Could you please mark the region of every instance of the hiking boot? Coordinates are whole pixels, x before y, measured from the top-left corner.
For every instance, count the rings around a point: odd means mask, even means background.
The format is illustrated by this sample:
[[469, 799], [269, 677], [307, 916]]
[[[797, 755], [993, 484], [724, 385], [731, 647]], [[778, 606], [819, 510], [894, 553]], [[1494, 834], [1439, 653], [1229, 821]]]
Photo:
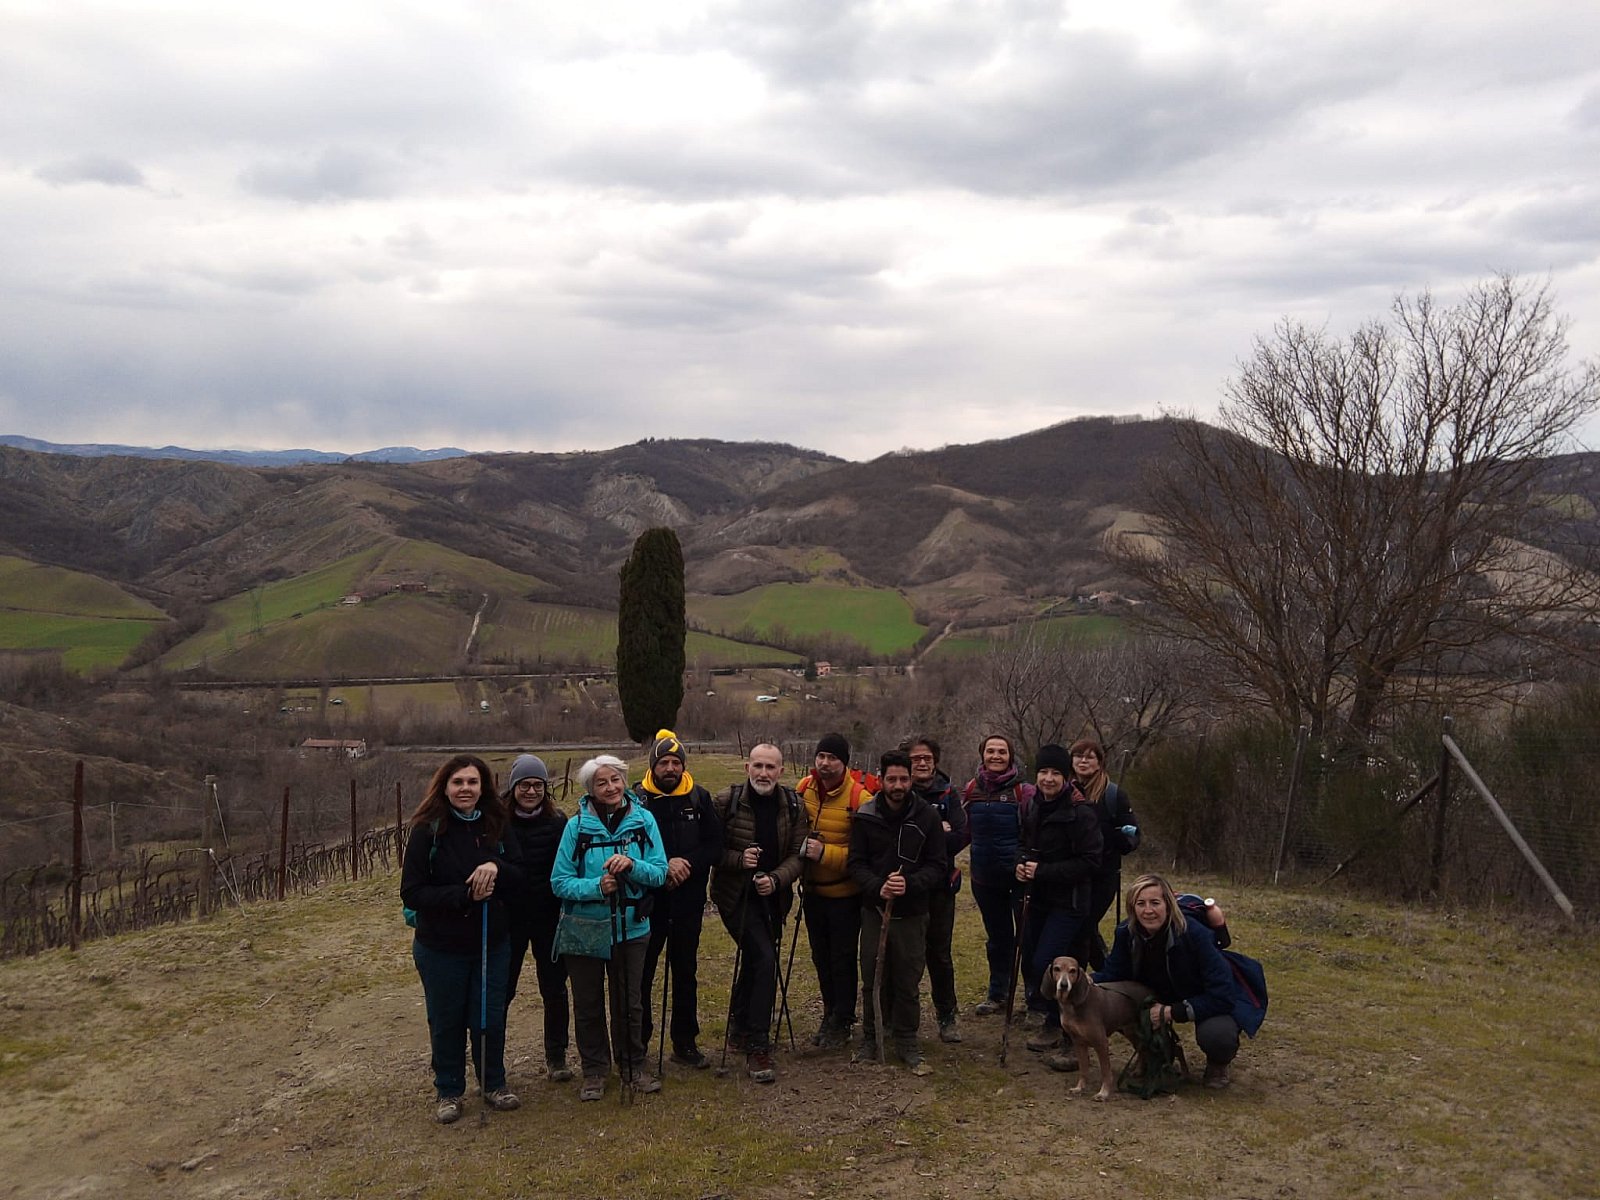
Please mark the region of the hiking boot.
[[896, 1046], [895, 1055], [910, 1071], [914, 1076], [923, 1077], [932, 1073], [932, 1068], [927, 1064], [923, 1055], [915, 1042]]
[[825, 1050], [834, 1050], [848, 1047], [850, 1043], [852, 1023], [837, 1022], [825, 1022], [823, 1027], [819, 1030], [815, 1044]]
[[972, 1013], [976, 1016], [988, 1016], [997, 1014], [1003, 1011], [1004, 1005], [1003, 1001], [992, 998], [986, 998], [975, 1007]]
[[964, 1040], [957, 1026], [957, 1018], [955, 1012], [938, 1018], [938, 1032], [941, 1043], [960, 1043]]
[[600, 1101], [603, 1097], [606, 1080], [602, 1077], [593, 1077], [585, 1076], [579, 1091], [579, 1100], [585, 1102]]
[[636, 1070], [631, 1077], [631, 1085], [636, 1092], [644, 1094], [653, 1094], [661, 1091], [662, 1087], [660, 1080], [643, 1070]]
[[1062, 1072], [1069, 1072], [1079, 1070], [1079, 1065], [1075, 1051], [1070, 1048], [1064, 1050], [1047, 1054], [1041, 1060], [1045, 1066], [1052, 1070]]
[[438, 1123], [443, 1124], [449, 1124], [455, 1122], [461, 1117], [463, 1110], [463, 1097], [458, 1095], [448, 1097], [442, 1096], [437, 1098], [435, 1115]]
[[863, 1029], [863, 1034], [852, 1053], [851, 1063], [876, 1063], [878, 1060], [876, 1038], [871, 1031]]
[[1227, 1088], [1231, 1082], [1227, 1063], [1215, 1063], [1208, 1061], [1203, 1075], [1203, 1086], [1208, 1089], [1219, 1090]]
[[1042, 1028], [1035, 1036], [1029, 1038], [1026, 1043], [1027, 1049], [1036, 1052], [1042, 1052], [1056, 1050], [1062, 1048], [1062, 1036], [1059, 1027], [1047, 1027]]
[[711, 1061], [693, 1043], [686, 1046], [675, 1048], [669, 1059], [673, 1063], [693, 1069], [708, 1069]]
[[777, 1080], [772, 1055], [768, 1049], [753, 1050], [746, 1057], [746, 1070], [752, 1080], [761, 1084], [773, 1084]]
[[[733, 1029], [728, 1032], [727, 1039], [727, 1048], [736, 1053], [747, 1053], [750, 1047], [750, 1036], [747, 1030], [739, 1029]], [[813, 1037], [813, 1045], [818, 1044], [817, 1040]], [[821, 1037], [820, 1030], [817, 1037]]]
[[520, 1098], [506, 1086], [491, 1090], [485, 1097], [486, 1104], [495, 1111], [511, 1111], [520, 1107]]
[[552, 1060], [547, 1063], [547, 1081], [553, 1083], [562, 1083], [570, 1081], [574, 1078], [574, 1073], [564, 1060]]

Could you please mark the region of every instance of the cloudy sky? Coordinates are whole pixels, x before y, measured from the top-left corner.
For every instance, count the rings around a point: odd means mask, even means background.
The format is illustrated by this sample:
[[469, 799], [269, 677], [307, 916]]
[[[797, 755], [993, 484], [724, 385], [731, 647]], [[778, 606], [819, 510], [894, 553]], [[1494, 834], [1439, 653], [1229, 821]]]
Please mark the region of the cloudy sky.
[[1600, 5], [1580, 0], [1236, 3], [1232, 0], [963, 0], [956, 2], [545, 0], [538, 4], [0, 0], [0, 431], [60, 441], [355, 450], [390, 444], [536, 450], [610, 446], [648, 435], [778, 438], [850, 457], [1007, 435], [1085, 413], [1207, 412], [1253, 336], [1287, 314], [1340, 330], [1382, 311], [1398, 289], [1451, 293], [1498, 270], [1548, 277], [1571, 324], [1575, 357], [1600, 354]]

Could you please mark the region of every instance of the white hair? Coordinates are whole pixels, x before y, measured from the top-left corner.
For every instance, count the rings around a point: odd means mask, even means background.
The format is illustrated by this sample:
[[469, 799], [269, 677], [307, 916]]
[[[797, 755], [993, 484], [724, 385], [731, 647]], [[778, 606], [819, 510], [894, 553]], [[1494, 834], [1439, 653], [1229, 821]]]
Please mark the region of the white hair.
[[625, 784], [627, 780], [627, 764], [621, 759], [611, 755], [602, 754], [588, 760], [577, 771], [577, 781], [582, 791], [589, 794], [594, 776], [601, 767], [610, 767], [616, 769], [623, 777]]

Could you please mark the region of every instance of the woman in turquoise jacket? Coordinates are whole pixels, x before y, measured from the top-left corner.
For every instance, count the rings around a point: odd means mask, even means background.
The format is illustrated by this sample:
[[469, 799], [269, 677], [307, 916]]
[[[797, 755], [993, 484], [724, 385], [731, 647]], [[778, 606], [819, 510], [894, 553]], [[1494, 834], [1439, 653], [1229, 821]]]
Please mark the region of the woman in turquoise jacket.
[[[585, 792], [577, 816], [566, 823], [551, 875], [552, 892], [563, 902], [555, 949], [564, 956], [572, 987], [575, 1035], [583, 1072], [580, 1100], [600, 1100], [614, 1056], [625, 1085], [642, 1092], [659, 1092], [661, 1085], [646, 1069], [646, 1049], [642, 1035], [643, 1004], [642, 977], [650, 926], [648, 906], [652, 890], [665, 885], [667, 861], [656, 821], [628, 788], [624, 761], [605, 754], [585, 762], [577, 777]], [[607, 999], [608, 982], [610, 1019], [608, 1044]]]

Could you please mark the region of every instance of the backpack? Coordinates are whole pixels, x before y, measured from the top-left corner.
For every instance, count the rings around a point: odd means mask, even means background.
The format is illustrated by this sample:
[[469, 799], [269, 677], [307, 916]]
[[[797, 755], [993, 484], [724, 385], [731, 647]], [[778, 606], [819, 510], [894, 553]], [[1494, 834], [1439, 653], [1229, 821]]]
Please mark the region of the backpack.
[[[804, 826], [809, 824], [804, 812], [803, 806], [795, 789], [779, 784], [777, 786], [786, 799], [791, 821]], [[736, 784], [729, 788], [727, 803], [720, 810], [719, 814], [725, 829], [730, 821], [740, 799], [744, 794], [746, 784]]]
[[[1253, 1006], [1263, 1011], [1267, 1008], [1268, 998], [1264, 970], [1258, 961], [1228, 948], [1231, 944], [1231, 937], [1225, 925], [1213, 931], [1216, 943], [1223, 957], [1228, 963], [1236, 980]], [[1210, 906], [1199, 896], [1185, 893], [1177, 896], [1179, 908], [1188, 920], [1209, 928], [1206, 913]]]

